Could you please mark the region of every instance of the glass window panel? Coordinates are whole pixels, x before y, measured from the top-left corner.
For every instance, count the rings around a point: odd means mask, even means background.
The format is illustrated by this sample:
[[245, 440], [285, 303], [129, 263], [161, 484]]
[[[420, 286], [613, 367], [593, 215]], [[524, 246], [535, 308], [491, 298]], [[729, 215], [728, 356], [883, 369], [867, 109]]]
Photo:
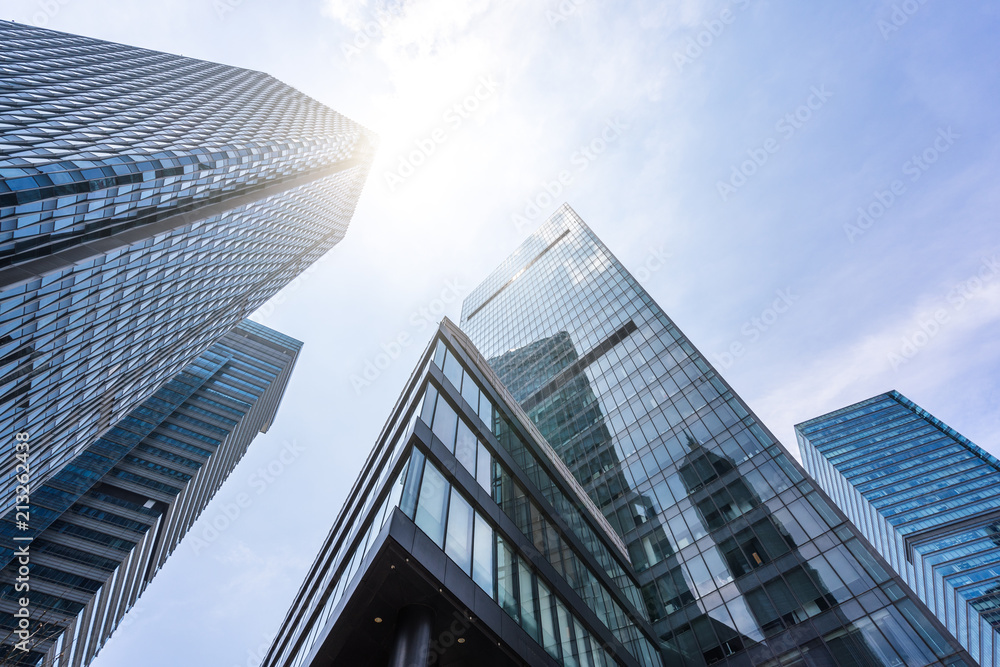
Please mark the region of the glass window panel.
[[454, 445], [456, 433], [458, 417], [456, 412], [446, 400], [443, 399], [438, 401], [432, 429], [434, 433], [450, 451], [454, 452]]
[[574, 626], [576, 638], [576, 645], [577, 651], [581, 664], [589, 666], [593, 664], [589, 658], [587, 635], [583, 627], [578, 620], [574, 618]]
[[425, 457], [418, 449], [414, 449], [407, 470], [403, 492], [400, 502], [400, 508], [408, 518], [413, 519], [416, 507], [417, 493], [424, 464]]
[[490, 453], [482, 442], [478, 442], [478, 447], [476, 476], [477, 480], [482, 487], [488, 491], [491, 491], [492, 477], [492, 459]]
[[446, 356], [443, 369], [445, 375], [457, 389], [461, 387], [461, 383], [463, 371], [462, 367], [450, 349]]
[[472, 561], [473, 511], [471, 505], [452, 487], [451, 492], [451, 499], [448, 517], [448, 526], [445, 550], [447, 555], [453, 559], [467, 574], [471, 572]]
[[572, 619], [561, 600], [556, 598], [555, 603], [563, 657], [563, 664], [569, 667], [579, 667], [579, 663], [575, 656], [572, 632]]
[[493, 597], [493, 576], [494, 534], [492, 528], [480, 515], [476, 513], [475, 518], [474, 551], [472, 576], [475, 582], [485, 591]]
[[432, 424], [433, 413], [434, 405], [438, 395], [436, 388], [428, 382], [424, 399], [420, 414], [421, 419], [428, 425]]
[[506, 544], [503, 539], [497, 536], [497, 603], [515, 621], [519, 620], [515, 581], [516, 557], [513, 552]]
[[445, 344], [439, 339], [436, 346], [435, 351], [434, 358], [434, 362], [437, 366], [443, 370], [444, 366], [444, 361], [446, 354], [447, 350]]
[[415, 518], [415, 523], [422, 530], [439, 546], [443, 546], [445, 529], [445, 519], [448, 497], [448, 485], [444, 477], [431, 463], [427, 461], [421, 483]]
[[536, 642], [539, 641], [539, 631], [537, 619], [535, 613], [533, 587], [532, 586], [532, 573], [524, 561], [525, 560], [518, 558], [520, 601], [521, 626]]
[[474, 411], [478, 411], [479, 401], [479, 388], [468, 372], [464, 373], [462, 388], [461, 387], [462, 396], [472, 409]]
[[547, 653], [555, 659], [559, 659], [559, 644], [555, 622], [553, 599], [550, 590], [542, 581], [537, 581], [538, 589], [540, 620], [541, 642]]
[[493, 407], [486, 393], [481, 393], [478, 411], [480, 419], [492, 430], [492, 413]]
[[478, 443], [477, 439], [472, 430], [468, 427], [463, 419], [458, 420], [455, 456], [471, 475], [476, 476], [476, 454]]

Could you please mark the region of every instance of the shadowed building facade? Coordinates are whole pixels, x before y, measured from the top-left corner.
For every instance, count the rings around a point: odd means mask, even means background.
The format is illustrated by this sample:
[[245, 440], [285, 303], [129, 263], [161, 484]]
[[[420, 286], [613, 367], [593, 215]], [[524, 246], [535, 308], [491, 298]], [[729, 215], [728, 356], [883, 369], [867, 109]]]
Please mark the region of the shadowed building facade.
[[336, 244], [345, 234], [370, 166], [374, 138], [366, 129], [264, 73], [7, 22], [0, 20], [0, 424], [3, 490], [0, 511], [10, 507], [13, 495], [12, 434], [20, 430], [32, 434], [35, 482], [43, 482]]
[[796, 432], [805, 465], [822, 487], [977, 661], [985, 667], [1000, 663], [1000, 461], [894, 390], [797, 425]]
[[625, 542], [667, 664], [675, 665], [968, 665], [969, 658], [879, 557], [607, 248], [569, 207], [564, 205], [468, 296], [463, 305], [461, 326], [598, 507]]
[[[14, 510], [0, 520], [0, 664], [29, 667], [78, 667], [88, 665], [113, 632], [247, 450], [257, 433], [265, 432], [272, 422], [302, 344], [252, 321], [245, 320], [42, 485], [31, 487], [29, 530], [19, 528]], [[17, 635], [19, 599], [28, 598], [30, 638]], [[18, 569], [24, 548], [29, 561], [28, 590], [18, 590]]]
[[455, 325], [446, 319], [415, 370], [262, 664], [266, 667], [408, 667], [413, 665], [523, 667], [658, 667], [661, 663], [639, 589], [623, 543], [474, 347]]

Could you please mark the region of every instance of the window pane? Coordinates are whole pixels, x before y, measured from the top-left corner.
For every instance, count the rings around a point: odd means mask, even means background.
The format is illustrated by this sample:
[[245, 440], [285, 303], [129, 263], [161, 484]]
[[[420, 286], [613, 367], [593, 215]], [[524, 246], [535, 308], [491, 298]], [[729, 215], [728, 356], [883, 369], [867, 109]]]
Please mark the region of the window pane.
[[534, 597], [532, 585], [532, 573], [526, 564], [522, 559], [518, 559], [519, 571], [520, 604], [521, 616], [521, 626], [536, 642], [539, 641], [539, 630], [534, 608]]
[[444, 360], [446, 352], [446, 348], [442, 340], [438, 340], [435, 351], [434, 358], [434, 362], [437, 366], [443, 370], [444, 366]]
[[573, 646], [573, 639], [571, 629], [572, 620], [561, 600], [555, 599], [556, 609], [563, 656], [563, 664], [569, 667], [579, 667], [579, 664], [575, 658]]
[[454, 452], [454, 445], [457, 423], [457, 413], [446, 400], [442, 399], [438, 401], [432, 429], [434, 433], [450, 451]]
[[409, 464], [408, 464], [403, 493], [400, 502], [400, 508], [408, 518], [413, 519], [416, 506], [417, 494], [425, 459], [424, 455], [417, 449], [414, 449]]
[[480, 419], [485, 423], [491, 431], [493, 426], [492, 421], [492, 404], [485, 393], [481, 393], [478, 411]]
[[497, 540], [497, 602], [506, 612], [516, 622], [519, 618], [516, 595], [515, 580], [516, 556], [498, 535]]
[[472, 575], [475, 582], [493, 598], [493, 555], [494, 543], [493, 530], [489, 525], [480, 515], [476, 514], [475, 519], [474, 550], [473, 568]]
[[557, 633], [555, 625], [553, 599], [547, 586], [541, 580], [537, 580], [540, 614], [541, 642], [547, 653], [558, 660], [559, 656], [559, 646]]
[[478, 444], [477, 438], [471, 430], [461, 418], [458, 422], [455, 452], [456, 457], [469, 473], [475, 476], [476, 472], [476, 452]]
[[449, 350], [444, 363], [444, 374], [452, 383], [455, 387], [457, 389], [461, 387], [461, 382], [463, 369], [453, 353]]
[[478, 443], [477, 467], [476, 476], [477, 480], [482, 487], [488, 491], [491, 491], [492, 475], [492, 459], [489, 452], [483, 443]]
[[473, 517], [473, 511], [470, 504], [452, 487], [451, 492], [451, 502], [448, 517], [448, 526], [445, 551], [467, 574], [471, 572], [472, 557]]
[[438, 393], [434, 386], [428, 383], [426, 389], [423, 405], [421, 409], [420, 416], [425, 423], [429, 425], [432, 423], [433, 412], [435, 401], [438, 395]]
[[463, 383], [461, 390], [462, 395], [473, 411], [478, 411], [479, 401], [479, 388], [468, 372], [464, 372]]
[[422, 530], [439, 546], [443, 546], [445, 527], [445, 518], [448, 496], [448, 485], [444, 477], [429, 461], [425, 466], [416, 512], [415, 523]]

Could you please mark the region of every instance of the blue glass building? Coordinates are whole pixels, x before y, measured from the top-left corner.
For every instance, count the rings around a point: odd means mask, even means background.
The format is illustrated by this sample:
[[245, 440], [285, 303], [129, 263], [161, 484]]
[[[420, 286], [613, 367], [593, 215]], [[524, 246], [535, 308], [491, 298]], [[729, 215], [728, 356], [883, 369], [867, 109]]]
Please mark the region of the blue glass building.
[[406, 386], [263, 662], [264, 667], [403, 666], [420, 665], [498, 667], [659, 667], [661, 663], [651, 625], [624, 544], [464, 334], [445, 319]]
[[464, 301], [460, 325], [626, 545], [656, 634], [662, 644], [664, 665], [965, 665], [972, 661], [789, 454], [606, 247], [567, 205], [545, 222]]
[[805, 466], [868, 539], [982, 666], [1000, 665], [1000, 484], [1000, 461], [894, 390], [797, 425], [796, 431]]
[[[266, 431], [273, 421], [302, 343], [247, 320], [235, 328], [43, 484], [31, 487], [29, 530], [18, 528], [14, 510], [0, 520], [0, 665], [29, 667], [84, 667], [91, 662], [246, 451], [257, 433]], [[24, 636], [18, 636], [20, 599], [27, 598], [30, 617]], [[23, 547], [29, 552], [28, 589], [21, 588], [18, 580]]]
[[35, 473], [39, 483], [51, 476], [338, 242], [345, 234], [370, 166], [374, 137], [363, 127], [263, 73], [8, 22], [0, 21], [0, 443], [0, 512], [9, 508], [13, 497], [12, 433], [27, 430], [36, 446]]

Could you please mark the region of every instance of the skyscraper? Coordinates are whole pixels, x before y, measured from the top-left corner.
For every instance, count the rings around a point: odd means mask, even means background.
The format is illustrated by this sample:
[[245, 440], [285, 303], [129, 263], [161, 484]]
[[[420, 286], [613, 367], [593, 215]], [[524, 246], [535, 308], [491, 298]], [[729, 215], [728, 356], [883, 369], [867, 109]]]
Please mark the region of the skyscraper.
[[[257, 433], [266, 431], [272, 423], [302, 343], [246, 320], [222, 338], [44, 484], [31, 489], [27, 527], [18, 523], [24, 517], [12, 510], [0, 522], [0, 661], [4, 666], [86, 666], [105, 643], [240, 459]], [[27, 560], [27, 575], [19, 571]]]
[[805, 465], [821, 486], [978, 662], [985, 667], [1000, 664], [1000, 481], [1000, 461], [897, 392], [892, 391], [796, 425], [796, 432]]
[[[373, 136], [363, 127], [263, 73], [0, 21], [0, 252], [0, 428], [6, 453], [14, 431], [29, 432], [35, 445], [35, 481], [44, 481], [343, 238], [373, 157]], [[13, 456], [4, 455], [0, 467], [4, 483], [0, 511], [11, 507]]]
[[564, 205], [464, 300], [461, 326], [554, 449], [626, 543], [667, 664], [690, 665], [967, 665], [970, 659], [921, 604], [909, 595], [901, 579], [892, 575], [861, 536], [605, 246], [569, 207]]
[[457, 665], [547, 667], [658, 667], [662, 663], [624, 545], [462, 332], [446, 319], [418, 363], [264, 660], [264, 667], [288, 667]]

